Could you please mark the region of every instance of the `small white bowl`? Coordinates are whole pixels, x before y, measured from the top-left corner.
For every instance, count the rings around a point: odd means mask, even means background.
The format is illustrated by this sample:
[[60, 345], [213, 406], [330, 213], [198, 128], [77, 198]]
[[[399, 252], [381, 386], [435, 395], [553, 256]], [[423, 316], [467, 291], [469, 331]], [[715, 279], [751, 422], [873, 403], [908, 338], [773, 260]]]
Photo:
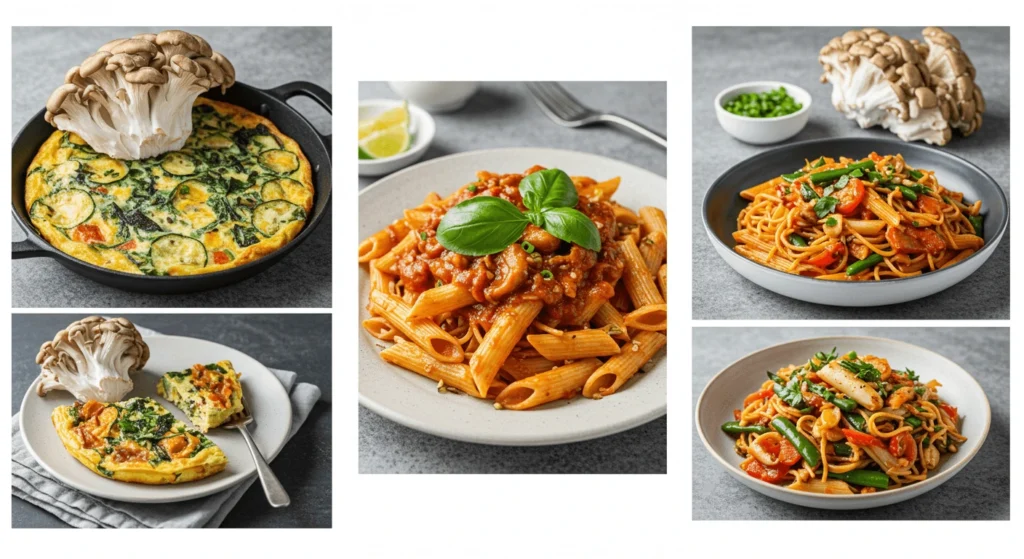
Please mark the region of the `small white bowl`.
[[[408, 106], [410, 120], [409, 124], [411, 137], [409, 149], [392, 157], [377, 159], [359, 159], [359, 175], [373, 177], [386, 175], [408, 166], [418, 161], [424, 154], [430, 145], [435, 135], [435, 122], [428, 112], [410, 102]], [[359, 102], [359, 120], [372, 117], [387, 110], [401, 105], [402, 101], [396, 100], [373, 99]]]
[[438, 81], [393, 81], [388, 83], [392, 90], [401, 97], [414, 103], [433, 113], [453, 112], [462, 108], [465, 104], [476, 92], [478, 88], [478, 82]]
[[[717, 95], [714, 102], [718, 122], [727, 133], [744, 142], [752, 144], [770, 144], [780, 142], [796, 135], [805, 127], [808, 121], [812, 99], [807, 91], [797, 86], [788, 83], [772, 81], [757, 81], [734, 85], [724, 90]], [[781, 85], [796, 102], [802, 104], [802, 108], [797, 112], [780, 117], [762, 118], [754, 118], [732, 114], [724, 109], [724, 105], [739, 95], [745, 93], [759, 93], [778, 89]]]

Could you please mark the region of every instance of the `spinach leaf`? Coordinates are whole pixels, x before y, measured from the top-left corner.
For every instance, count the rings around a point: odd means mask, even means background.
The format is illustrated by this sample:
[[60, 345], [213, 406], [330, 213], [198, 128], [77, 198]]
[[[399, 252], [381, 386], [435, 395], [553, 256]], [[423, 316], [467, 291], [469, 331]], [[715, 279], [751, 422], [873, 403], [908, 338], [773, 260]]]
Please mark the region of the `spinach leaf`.
[[460, 254], [471, 256], [481, 256], [499, 252], [517, 240], [521, 235], [530, 221], [516, 206], [504, 199], [491, 196], [478, 196], [464, 201], [449, 210], [442, 219], [437, 230], [437, 240], [447, 249]]
[[243, 248], [258, 243], [259, 240], [253, 227], [236, 224], [232, 230], [233, 235], [238, 246]]

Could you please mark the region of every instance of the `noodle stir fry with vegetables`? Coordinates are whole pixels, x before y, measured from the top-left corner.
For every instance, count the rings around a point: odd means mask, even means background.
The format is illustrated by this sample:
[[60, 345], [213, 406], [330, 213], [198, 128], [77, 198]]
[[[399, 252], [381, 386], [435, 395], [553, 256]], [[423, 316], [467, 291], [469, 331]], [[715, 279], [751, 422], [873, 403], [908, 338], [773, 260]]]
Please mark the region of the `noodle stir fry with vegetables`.
[[933, 172], [911, 168], [900, 155], [871, 155], [859, 161], [842, 157], [837, 160], [822, 156], [793, 173], [783, 175], [741, 192], [741, 196], [750, 202], [739, 214], [734, 238], [736, 251], [745, 257], [784, 272], [828, 280], [875, 280], [910, 277], [954, 265], [978, 251], [984, 245], [981, 201], [966, 203], [963, 194], [941, 186]]
[[923, 384], [914, 370], [893, 370], [886, 359], [870, 355], [860, 356], [853, 352], [838, 356], [834, 347], [831, 353], [819, 352], [803, 365], [786, 367], [770, 373], [759, 390], [747, 396], [742, 408], [734, 411], [735, 420], [721, 425], [725, 433], [738, 436], [734, 449], [745, 459], [739, 466], [752, 477], [795, 490], [823, 494], [844, 494], [867, 493], [894, 488], [924, 480], [937, 468], [943, 455], [956, 452], [958, 445], [968, 440], [959, 433], [960, 420], [957, 409], [939, 398], [937, 390], [940, 385], [935, 379]]

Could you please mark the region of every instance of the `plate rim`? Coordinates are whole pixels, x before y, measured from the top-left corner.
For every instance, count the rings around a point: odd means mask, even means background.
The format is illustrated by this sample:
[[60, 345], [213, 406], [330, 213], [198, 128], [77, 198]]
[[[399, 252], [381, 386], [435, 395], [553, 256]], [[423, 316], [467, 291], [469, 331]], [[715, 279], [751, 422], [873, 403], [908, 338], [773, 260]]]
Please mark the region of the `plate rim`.
[[[668, 359], [667, 351], [662, 349], [665, 371], [665, 396], [657, 405], [648, 410], [611, 424], [591, 427], [572, 433], [551, 435], [512, 436], [499, 432], [484, 434], [443, 429], [380, 403], [363, 393], [361, 384], [358, 392], [359, 404], [387, 419], [414, 430], [443, 438], [465, 442], [498, 446], [545, 446], [585, 441], [616, 434], [640, 426], [667, 414]], [[522, 147], [491, 148], [454, 153], [420, 162], [376, 180], [359, 192], [359, 201], [375, 188], [392, 180], [397, 180], [409, 173], [418, 172], [433, 165], [443, 165], [458, 159], [485, 156], [492, 156], [512, 153], [521, 154], [536, 151], [548, 152], [555, 156], [591, 157], [606, 160], [617, 166], [628, 168], [633, 172], [661, 182], [665, 185], [665, 192], [667, 200], [667, 179], [656, 173], [633, 164], [599, 154], [557, 148], [520, 146]], [[358, 285], [361, 289], [366, 280], [361, 265]], [[363, 334], [360, 332], [360, 343], [364, 343]]]
[[[67, 478], [41, 459], [30, 441], [25, 428], [25, 406], [29, 399], [36, 394], [36, 387], [40, 381], [38, 375], [31, 383], [26, 391], [19, 409], [19, 428], [26, 448], [35, 461], [61, 484], [88, 495], [110, 500], [124, 502], [161, 504], [194, 500], [237, 487], [241, 483], [256, 474], [255, 463], [252, 472], [241, 475], [235, 481], [219, 485], [215, 484], [186, 496], [170, 494], [167, 498], [127, 497], [113, 494], [101, 489], [97, 491], [92, 488], [87, 488]], [[159, 334], [150, 334], [145, 338], [175, 338], [185, 340], [196, 340], [226, 347], [242, 354], [251, 359], [265, 369], [268, 374], [277, 382], [273, 383], [280, 389], [288, 406], [286, 435], [278, 447], [263, 456], [269, 464], [277, 457], [289, 440], [287, 433], [291, 431], [293, 411], [289, 394], [267, 366], [247, 353], [227, 345], [205, 339], [186, 336]], [[140, 485], [131, 483], [123, 483], [128, 486]], [[188, 484], [183, 484], [183, 490], [188, 488]], [[173, 488], [174, 484], [168, 484]]]
[[[700, 421], [700, 413], [709, 387], [718, 380], [720, 376], [740, 362], [756, 355], [786, 346], [821, 340], [840, 338], [851, 340], [866, 340], [906, 346], [914, 350], [929, 353], [963, 372], [980, 394], [984, 403], [984, 418], [982, 434], [973, 450], [954, 467], [943, 471], [920, 482], [881, 492], [865, 494], [843, 495], [805, 494], [807, 502], [825, 503], [834, 501], [863, 504], [865, 508], [892, 504], [913, 498], [936, 488], [956, 475], [976, 457], [987, 440], [991, 425], [991, 406], [987, 395], [976, 378], [961, 366], [938, 352], [902, 340], [873, 336], [840, 334], [831, 336], [816, 336], [796, 339], [769, 345], [744, 355], [725, 366], [707, 381], [694, 407], [694, 427], [704, 446], [706, 452], [710, 455], [730, 474], [735, 474], [735, 468], [729, 464], [715, 451], [705, 435], [704, 425]], [[787, 501], [773, 494], [778, 491], [786, 491], [786, 488], [751, 477], [750, 482], [764, 490], [757, 491], [773, 499]], [[821, 508], [817, 505], [804, 505]]]
[[[913, 282], [922, 283], [938, 275], [955, 269], [970, 260], [980, 258], [981, 265], [989, 258], [998, 246], [1008, 228], [1010, 213], [1009, 202], [1001, 185], [984, 170], [975, 164], [957, 155], [930, 146], [898, 141], [888, 138], [872, 138], [851, 136], [833, 138], [819, 138], [790, 143], [759, 152], [731, 166], [716, 177], [707, 188], [701, 201], [701, 216], [704, 229], [711, 241], [728, 251], [733, 252], [733, 248], [724, 243], [714, 232], [710, 226], [708, 218], [708, 209], [711, 193], [723, 182], [722, 178], [739, 168], [749, 166], [753, 160], [774, 155], [778, 152], [808, 145], [847, 141], [896, 145], [898, 150], [908, 147], [931, 152], [940, 157], [948, 158], [981, 174], [997, 191], [1004, 217], [997, 232], [985, 244], [982, 249], [951, 266], [917, 276], [901, 278], [888, 278], [876, 281], [862, 282], [836, 282], [845, 287], [853, 289], [876, 289], [869, 286], [890, 284], [898, 282], [902, 285], [909, 285]], [[786, 279], [794, 281], [799, 285], [821, 285], [823, 280], [781, 272], [759, 262], [745, 259], [758, 265], [760, 270], [779, 280]]]

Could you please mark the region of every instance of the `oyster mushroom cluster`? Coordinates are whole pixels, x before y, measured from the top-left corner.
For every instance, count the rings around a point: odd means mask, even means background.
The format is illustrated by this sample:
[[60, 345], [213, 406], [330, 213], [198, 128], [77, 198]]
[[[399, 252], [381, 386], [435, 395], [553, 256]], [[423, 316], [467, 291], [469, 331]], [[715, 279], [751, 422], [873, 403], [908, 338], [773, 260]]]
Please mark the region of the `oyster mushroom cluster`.
[[224, 56], [214, 51], [203, 38], [183, 31], [169, 30], [156, 34], [149, 33], [108, 42], [77, 66], [67, 72], [64, 83], [53, 92], [47, 101], [45, 119], [55, 127], [76, 133], [95, 150], [118, 159], [141, 159], [180, 149], [192, 131], [191, 109], [194, 101], [201, 94], [216, 86], [224, 90], [235, 83], [235, 69]]
[[863, 128], [882, 126], [906, 141], [922, 140], [930, 144], [944, 145], [951, 139], [954, 128], [967, 137], [981, 127], [985, 104], [981, 90], [975, 84], [976, 71], [956, 37], [937, 27], [928, 27], [922, 31], [923, 41], [892, 36], [876, 28], [853, 30], [833, 39], [819, 52], [819, 60], [824, 70], [820, 81], [832, 84], [832, 102], [835, 108]]
[[53, 340], [43, 343], [35, 361], [41, 365], [40, 381], [37, 391], [41, 397], [53, 390], [67, 390], [80, 401], [93, 400], [104, 402], [118, 402], [133, 389], [133, 382], [130, 375], [142, 369], [150, 357], [149, 348], [134, 325], [125, 318], [107, 319], [97, 316], [92, 316], [73, 323], [56, 334]]

